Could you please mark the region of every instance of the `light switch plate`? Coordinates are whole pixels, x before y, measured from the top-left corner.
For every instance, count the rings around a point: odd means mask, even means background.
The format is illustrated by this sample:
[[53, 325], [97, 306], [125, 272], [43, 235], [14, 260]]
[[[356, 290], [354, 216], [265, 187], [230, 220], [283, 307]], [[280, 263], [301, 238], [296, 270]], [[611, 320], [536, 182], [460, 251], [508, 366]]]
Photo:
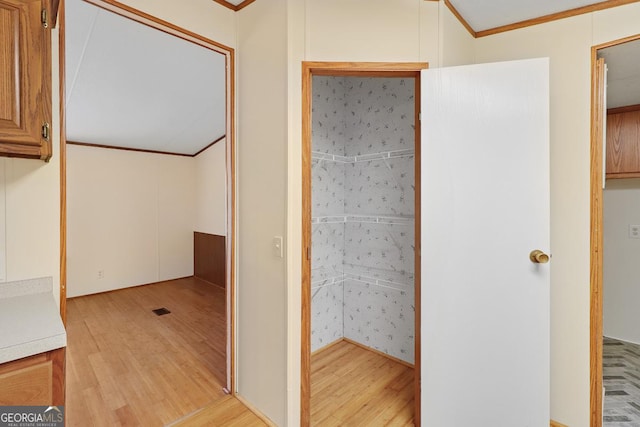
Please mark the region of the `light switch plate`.
[[632, 239], [640, 239], [640, 225], [629, 225], [629, 238]]
[[283, 245], [283, 237], [281, 236], [274, 236], [273, 241], [273, 251], [274, 255], [278, 257], [283, 258], [284, 254]]

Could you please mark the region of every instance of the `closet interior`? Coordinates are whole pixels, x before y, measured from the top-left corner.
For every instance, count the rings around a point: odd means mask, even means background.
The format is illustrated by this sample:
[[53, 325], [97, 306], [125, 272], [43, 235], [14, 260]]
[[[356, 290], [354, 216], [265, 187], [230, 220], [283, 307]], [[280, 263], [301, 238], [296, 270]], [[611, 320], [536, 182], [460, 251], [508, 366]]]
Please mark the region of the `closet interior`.
[[[325, 366], [331, 358], [330, 352], [339, 352], [343, 362], [351, 357], [339, 346], [348, 343], [351, 348], [366, 349], [389, 363], [412, 368], [415, 361], [415, 274], [416, 110], [416, 77], [388, 77], [330, 76], [316, 75], [312, 81], [312, 130], [311, 167], [312, 207], [311, 236], [311, 298], [312, 418], [318, 401], [318, 384], [327, 382], [318, 361], [321, 357]], [[381, 373], [367, 372], [372, 382]]]

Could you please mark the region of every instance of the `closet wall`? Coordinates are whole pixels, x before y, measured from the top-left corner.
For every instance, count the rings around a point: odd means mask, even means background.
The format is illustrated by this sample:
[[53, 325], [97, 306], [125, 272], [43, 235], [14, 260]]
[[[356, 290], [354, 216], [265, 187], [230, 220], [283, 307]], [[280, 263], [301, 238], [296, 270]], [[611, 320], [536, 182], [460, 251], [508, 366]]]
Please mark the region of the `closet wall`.
[[346, 77], [315, 76], [313, 80], [312, 131], [312, 352], [340, 339], [346, 338], [414, 364], [414, 296], [415, 122], [415, 82], [414, 78]]

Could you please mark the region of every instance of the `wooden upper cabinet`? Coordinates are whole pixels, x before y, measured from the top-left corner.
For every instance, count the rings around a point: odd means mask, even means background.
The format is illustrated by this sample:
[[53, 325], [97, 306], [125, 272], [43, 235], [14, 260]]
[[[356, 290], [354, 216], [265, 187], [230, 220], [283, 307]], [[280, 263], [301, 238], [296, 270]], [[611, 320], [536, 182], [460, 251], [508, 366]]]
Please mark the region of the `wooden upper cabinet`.
[[640, 105], [637, 110], [612, 113], [607, 115], [606, 164], [606, 178], [619, 178], [640, 177]]
[[0, 156], [34, 158], [48, 161], [51, 156], [51, 40], [49, 17], [49, 0], [0, 0]]

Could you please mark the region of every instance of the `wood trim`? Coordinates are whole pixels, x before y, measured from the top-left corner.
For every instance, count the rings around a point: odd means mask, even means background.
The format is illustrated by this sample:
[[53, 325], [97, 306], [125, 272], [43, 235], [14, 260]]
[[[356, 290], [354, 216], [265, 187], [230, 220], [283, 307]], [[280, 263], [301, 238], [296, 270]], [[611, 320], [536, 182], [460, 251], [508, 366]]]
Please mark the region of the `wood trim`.
[[639, 111], [640, 109], [640, 104], [636, 104], [634, 105], [625, 106], [607, 109], [607, 115], [614, 114], [618, 114], [630, 112]]
[[66, 88], [65, 84], [66, 78], [66, 54], [65, 43], [66, 35], [65, 0], [61, 0], [59, 4], [60, 6], [59, 19], [59, 27], [58, 31], [59, 37], [58, 45], [59, 49], [59, 56], [58, 60], [59, 70], [59, 123], [60, 131], [59, 135], [60, 167], [60, 292], [59, 296], [60, 300], [60, 314], [64, 325], [66, 326], [67, 272], [67, 203], [66, 180], [67, 176], [66, 147]]
[[450, 0], [444, 0], [445, 5], [447, 6], [452, 13], [465, 28], [469, 33], [471, 35], [475, 38], [477, 38], [478, 34], [464, 18], [451, 3]]
[[358, 77], [402, 77], [411, 78], [415, 77], [415, 71], [410, 70], [394, 72], [395, 71], [366, 71], [362, 72], [349, 70], [331, 71], [333, 70], [320, 70], [312, 72], [314, 76], [330, 76], [351, 77], [349, 76]]
[[[428, 62], [405, 62], [401, 63], [387, 62], [327, 62], [303, 61], [303, 77], [306, 70], [314, 75], [343, 76], [345, 75], [367, 77], [389, 77], [391, 73], [406, 71], [414, 73], [424, 69], [428, 68]], [[394, 76], [405, 77], [409, 75], [403, 75], [393, 74]], [[414, 74], [410, 77], [416, 76]]]
[[226, 136], [227, 135], [222, 135], [222, 136], [212, 142], [191, 156], [191, 157], [195, 157], [197, 156], [211, 147], [217, 143], [223, 140]]
[[213, 0], [213, 1], [234, 11], [238, 11], [242, 9], [255, 1], [256, 0], [246, 0], [237, 5], [235, 5], [231, 3], [224, 0]]
[[212, 0], [215, 2], [225, 7], [234, 11], [237, 11], [237, 6], [224, 0]]
[[235, 77], [235, 51], [231, 48], [226, 56], [227, 74], [226, 100], [227, 104], [227, 140], [225, 145], [226, 153], [227, 185], [227, 261], [228, 265], [227, 274], [227, 311], [228, 345], [227, 352], [228, 356], [227, 383], [227, 389], [232, 395], [236, 395], [236, 284], [236, 176], [236, 122], [235, 118], [236, 110]]
[[633, 3], [640, 1], [640, 0], [608, 0], [602, 2], [572, 9], [565, 11], [550, 14], [540, 17], [530, 19], [481, 31], [477, 31], [475, 37], [479, 38], [491, 35], [532, 26], [579, 15], [598, 11]]
[[[310, 287], [311, 277], [311, 197], [311, 155], [312, 143], [311, 138], [312, 130], [311, 126], [312, 88], [312, 68], [309, 63], [303, 61], [302, 68], [302, 237], [301, 306], [301, 328], [302, 332], [301, 343], [301, 396], [300, 400], [301, 410], [301, 427], [311, 426], [311, 342], [310, 338], [311, 332], [311, 291]], [[318, 68], [322, 65], [317, 63]]]
[[590, 305], [590, 427], [602, 427], [602, 278], [603, 255], [602, 251], [603, 239], [602, 227], [603, 223], [603, 192], [602, 188], [603, 176], [602, 166], [603, 132], [604, 84], [604, 59], [597, 59], [597, 49], [592, 47], [591, 123], [591, 162], [590, 179], [591, 183], [590, 194], [590, 280], [591, 286]]
[[167, 152], [163, 151], [142, 149], [126, 147], [122, 147], [103, 144], [96, 144], [83, 142], [73, 141], [66, 141], [66, 145], [72, 145], [89, 147], [98, 148], [120, 150], [125, 151], [146, 153], [155, 154], [170, 155], [186, 157], [194, 157], [194, 155], [187, 154], [181, 153]]
[[551, 420], [550, 423], [550, 427], [569, 427], [565, 425], [553, 420]]
[[[384, 357], [397, 363], [410, 368], [415, 369], [415, 365], [393, 356], [358, 342], [347, 338], [342, 338], [342, 341], [352, 344], [359, 347], [363, 349], [374, 353]], [[337, 344], [338, 343], [333, 343], [330, 345]]]
[[415, 319], [414, 334], [415, 338], [414, 369], [414, 399], [415, 403], [414, 408], [414, 422], [416, 426], [421, 426], [421, 290], [422, 286], [421, 277], [421, 120], [420, 116], [421, 108], [421, 79], [419, 76], [415, 81], [415, 116], [414, 120], [415, 128], [414, 184], [415, 188], [414, 199], [415, 204], [414, 213], [415, 220], [414, 223], [415, 231], [414, 244], [415, 248], [414, 253], [414, 313]]
[[[416, 203], [419, 203], [419, 143], [420, 139], [419, 108], [420, 71], [429, 67], [427, 62], [402, 63], [382, 62], [316, 62], [304, 61], [302, 65], [302, 240], [301, 325], [301, 397], [300, 402], [301, 426], [309, 426], [311, 422], [311, 344], [310, 340], [311, 330], [311, 261], [309, 257], [311, 249], [311, 127], [312, 75], [382, 77], [396, 76], [401, 77], [411, 76], [416, 79], [416, 168]], [[415, 405], [416, 425], [419, 425], [420, 405], [420, 352], [416, 350], [415, 376], [416, 386]], [[419, 316], [420, 310], [420, 278], [419, 267], [415, 274], [416, 316], [416, 348], [419, 349], [420, 323]], [[419, 211], [416, 211], [416, 233], [420, 231]], [[416, 256], [416, 266], [420, 263], [419, 256]], [[419, 235], [416, 235], [416, 245], [419, 245]]]
[[236, 395], [235, 398], [237, 398], [245, 407], [259, 418], [267, 425], [271, 427], [277, 427], [277, 424], [276, 424], [265, 415], [246, 400], [240, 395]]
[[640, 178], [640, 172], [630, 172], [626, 173], [607, 173], [606, 175], [606, 179], [619, 179], [636, 178]]
[[608, 47], [615, 46], [629, 42], [635, 41], [640, 39], [640, 34], [630, 36], [603, 43], [592, 47], [592, 49], [594, 49], [597, 51]]
[[397, 363], [401, 364], [410, 368], [415, 369], [415, 365], [368, 346], [358, 342], [345, 337], [342, 337], [328, 344], [323, 347], [312, 352], [311, 355], [312, 357], [322, 353], [330, 349], [339, 344], [344, 342], [352, 344], [366, 350], [377, 354], [389, 359]]
[[221, 137], [215, 140], [204, 147], [194, 154], [190, 154], [164, 151], [143, 149], [137, 148], [116, 146], [112, 145], [91, 143], [75, 141], [66, 141], [66, 144], [81, 146], [100, 148], [121, 150], [126, 151], [141, 152], [146, 153], [168, 155], [180, 156], [187, 157], [195, 157], [205, 151], [212, 146], [224, 139], [227, 135], [222, 135]]
[[328, 350], [346, 340], [342, 337], [328, 344], [323, 347], [312, 352], [311, 353], [312, 357], [316, 355], [320, 354], [327, 350]]

